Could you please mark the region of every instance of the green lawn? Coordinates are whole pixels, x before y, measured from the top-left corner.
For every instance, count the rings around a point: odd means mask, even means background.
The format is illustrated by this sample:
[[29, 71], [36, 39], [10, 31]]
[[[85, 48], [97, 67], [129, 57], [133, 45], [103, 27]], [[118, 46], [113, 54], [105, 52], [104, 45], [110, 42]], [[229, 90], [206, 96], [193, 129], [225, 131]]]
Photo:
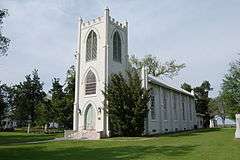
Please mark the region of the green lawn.
[[[2, 148], [2, 146], [5, 146], [19, 144], [26, 142], [44, 141], [54, 139], [56, 137], [62, 136], [62, 134], [30, 134], [25, 133], [21, 132], [0, 132], [0, 151]], [[0, 158], [1, 160], [1, 156]]]
[[172, 160], [240, 160], [240, 140], [234, 139], [234, 129], [214, 129], [212, 130], [207, 130], [195, 132], [188, 132], [169, 135], [164, 135], [159, 137], [125, 138], [113, 138], [94, 141], [72, 141], [52, 142], [36, 144], [27, 144], [22, 142], [38, 140], [50, 139], [54, 137], [54, 135], [38, 135], [34, 134], [29, 136], [23, 133], [0, 133], [0, 159], [7, 160], [58, 160], [111, 160], [115, 159], [120, 160], [127, 160], [132, 159], [137, 160], [141, 159], [152, 160], [158, 159], [163, 160], [167, 159]]

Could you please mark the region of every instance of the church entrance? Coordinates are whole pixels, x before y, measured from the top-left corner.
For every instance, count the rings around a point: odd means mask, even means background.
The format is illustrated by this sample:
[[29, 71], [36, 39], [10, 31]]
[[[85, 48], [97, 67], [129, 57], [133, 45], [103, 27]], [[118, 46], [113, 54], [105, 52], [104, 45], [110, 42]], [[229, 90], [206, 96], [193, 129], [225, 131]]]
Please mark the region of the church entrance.
[[85, 130], [94, 130], [95, 128], [95, 122], [96, 118], [94, 106], [93, 108], [92, 104], [89, 104], [86, 109], [85, 114], [85, 124], [84, 126]]

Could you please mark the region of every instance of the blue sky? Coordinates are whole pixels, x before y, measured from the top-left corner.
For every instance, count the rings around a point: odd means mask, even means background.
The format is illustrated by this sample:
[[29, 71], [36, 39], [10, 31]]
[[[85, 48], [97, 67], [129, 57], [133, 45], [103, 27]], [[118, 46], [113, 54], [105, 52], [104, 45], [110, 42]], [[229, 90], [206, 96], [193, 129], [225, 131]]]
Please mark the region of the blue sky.
[[4, 34], [11, 39], [11, 45], [7, 57], [0, 57], [0, 80], [5, 83], [14, 84], [24, 80], [24, 75], [29, 74], [35, 68], [39, 69], [40, 78], [45, 83], [44, 87], [47, 91], [51, 86], [51, 79], [58, 76], [63, 81], [65, 77], [67, 69], [74, 63], [74, 51], [76, 47], [77, 29], [77, 20], [78, 16], [82, 16], [84, 20], [103, 15], [104, 9], [107, 5], [110, 8], [111, 16], [120, 21], [129, 21], [129, 54], [135, 54], [140, 57], [146, 54], [152, 54], [158, 56], [163, 62], [171, 59], [175, 59], [180, 63], [185, 62], [187, 67], [181, 71], [174, 80], [162, 79], [173, 85], [179, 87], [181, 83], [186, 82], [194, 86], [200, 85], [203, 80], [209, 80], [214, 89], [210, 96], [216, 96], [219, 92], [223, 76], [227, 72], [229, 62], [235, 59], [240, 51], [240, 23], [239, 19], [240, 11], [240, 0], [210, 0], [206, 1], [192, 0], [120, 0], [109, 1], [103, 0], [32, 0], [0, 0], [0, 8], [8, 8], [10, 16], [5, 19], [4, 24]]

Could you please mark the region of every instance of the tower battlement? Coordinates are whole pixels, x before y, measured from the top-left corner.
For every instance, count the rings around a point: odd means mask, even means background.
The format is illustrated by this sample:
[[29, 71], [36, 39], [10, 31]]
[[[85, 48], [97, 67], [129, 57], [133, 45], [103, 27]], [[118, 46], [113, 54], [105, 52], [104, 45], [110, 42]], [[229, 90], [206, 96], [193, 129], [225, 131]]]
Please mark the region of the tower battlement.
[[120, 21], [115, 21], [115, 19], [111, 17], [109, 19], [111, 24], [112, 24], [119, 28], [123, 29], [123, 30], [128, 28], [128, 22], [127, 21], [124, 23], [118, 22]]
[[105, 9], [105, 16], [100, 16], [94, 19], [85, 21], [82, 22], [82, 27], [85, 28], [101, 23], [102, 23], [106, 20], [105, 17], [106, 16], [108, 16], [108, 18], [107, 18], [109, 22], [109, 23], [122, 30], [127, 30], [128, 26], [128, 22], [126, 21], [123, 23], [120, 22], [115, 20], [115, 18], [112, 18], [109, 14], [109, 9]]
[[95, 19], [86, 21], [82, 23], [82, 27], [88, 27], [92, 25], [98, 24], [99, 23], [104, 22], [104, 18], [105, 17], [101, 16], [96, 18]]

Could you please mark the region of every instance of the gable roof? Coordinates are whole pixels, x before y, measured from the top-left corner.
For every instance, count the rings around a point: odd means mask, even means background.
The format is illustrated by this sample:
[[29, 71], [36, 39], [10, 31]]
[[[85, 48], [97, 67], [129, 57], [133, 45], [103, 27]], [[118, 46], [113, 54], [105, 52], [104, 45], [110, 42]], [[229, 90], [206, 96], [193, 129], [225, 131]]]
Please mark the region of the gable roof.
[[150, 75], [148, 75], [148, 82], [152, 83], [156, 85], [159, 85], [160, 86], [176, 92], [189, 96], [194, 97], [194, 94], [187, 91], [183, 89], [172, 86], [163, 82], [162, 82], [156, 78]]

